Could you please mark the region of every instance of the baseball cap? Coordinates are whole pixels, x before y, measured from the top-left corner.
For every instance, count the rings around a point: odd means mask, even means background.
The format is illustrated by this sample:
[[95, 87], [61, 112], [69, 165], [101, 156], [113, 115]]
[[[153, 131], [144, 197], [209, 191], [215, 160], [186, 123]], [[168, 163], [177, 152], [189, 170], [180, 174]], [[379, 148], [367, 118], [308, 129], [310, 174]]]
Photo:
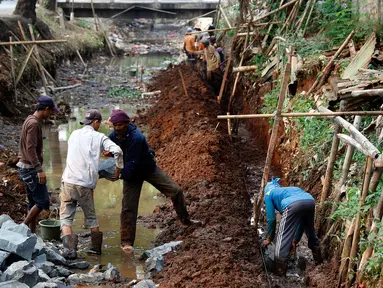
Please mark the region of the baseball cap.
[[91, 109], [87, 111], [86, 112], [84, 120], [80, 121], [80, 124], [83, 125], [87, 125], [91, 124], [94, 120], [98, 120], [101, 121], [102, 119], [101, 113], [96, 109]]
[[186, 31], [186, 33], [190, 33], [194, 31], [193, 30], [191, 27], [188, 27]]
[[53, 112], [59, 113], [60, 111], [55, 105], [55, 104], [52, 98], [48, 96], [44, 95], [43, 95], [38, 98], [37, 105], [40, 105], [52, 108], [55, 111]]

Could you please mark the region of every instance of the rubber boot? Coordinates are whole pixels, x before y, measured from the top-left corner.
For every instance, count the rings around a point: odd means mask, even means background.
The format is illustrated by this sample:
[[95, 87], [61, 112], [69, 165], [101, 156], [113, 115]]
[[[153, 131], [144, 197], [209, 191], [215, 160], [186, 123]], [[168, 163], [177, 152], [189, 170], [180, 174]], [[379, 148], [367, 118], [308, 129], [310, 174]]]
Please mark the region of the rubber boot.
[[318, 246], [311, 248], [313, 256], [316, 266], [317, 265], [318, 265], [322, 263], [323, 261], [321, 254], [321, 251], [319, 246]]
[[183, 193], [182, 191], [181, 191], [177, 193], [177, 195], [173, 198], [171, 199], [175, 210], [181, 222], [185, 225], [190, 225], [192, 224], [192, 220], [191, 222], [186, 206]]
[[85, 252], [88, 254], [101, 255], [101, 251], [103, 239], [103, 233], [101, 232], [91, 232], [91, 245], [90, 249]]
[[279, 276], [284, 276], [286, 275], [287, 267], [287, 261], [285, 260], [276, 258], [275, 261], [275, 274]]
[[62, 254], [63, 257], [68, 260], [72, 260], [77, 259], [77, 251], [78, 239], [78, 235], [74, 234], [71, 234], [63, 236], [61, 238], [63, 245], [64, 248]]

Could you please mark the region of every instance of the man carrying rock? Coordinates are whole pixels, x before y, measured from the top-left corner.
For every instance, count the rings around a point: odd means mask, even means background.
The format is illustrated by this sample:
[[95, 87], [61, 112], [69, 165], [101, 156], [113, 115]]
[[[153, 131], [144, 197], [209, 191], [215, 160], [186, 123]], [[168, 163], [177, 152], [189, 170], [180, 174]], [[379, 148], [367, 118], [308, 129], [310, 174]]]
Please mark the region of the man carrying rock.
[[317, 238], [314, 227], [315, 205], [314, 198], [308, 193], [297, 187], [281, 187], [278, 181], [281, 179], [277, 178], [266, 184], [265, 191], [266, 218], [268, 225], [267, 238], [263, 242], [262, 247], [266, 248], [274, 239], [276, 227], [276, 217], [275, 210], [281, 213], [281, 218], [278, 230], [275, 249], [275, 262], [276, 274], [281, 276], [285, 275], [287, 267], [287, 258], [293, 245], [296, 245], [300, 240], [304, 231], [308, 238], [308, 246], [312, 251], [316, 264], [320, 264], [322, 261], [318, 238]]
[[60, 112], [56, 107], [52, 98], [48, 96], [39, 96], [34, 114], [27, 117], [23, 124], [20, 136], [19, 153], [19, 161], [17, 164], [19, 174], [25, 186], [29, 203], [28, 207], [29, 211], [23, 223], [30, 227], [31, 230], [34, 234], [36, 232], [37, 218], [39, 214], [42, 210], [48, 210], [50, 205], [50, 200], [46, 184], [46, 175], [42, 168], [43, 160], [43, 146], [42, 121], [50, 118], [53, 113]]
[[198, 221], [191, 220], [187, 211], [182, 189], [173, 179], [162, 171], [156, 164], [154, 157], [154, 152], [149, 147], [145, 137], [130, 121], [129, 116], [123, 110], [113, 110], [110, 120], [113, 124], [114, 131], [109, 135], [110, 139], [120, 146], [123, 151], [125, 165], [121, 172], [121, 177], [123, 180], [123, 194], [120, 231], [121, 235], [121, 244], [123, 251], [127, 253], [132, 252], [135, 239], [138, 208], [141, 189], [144, 181], [149, 182], [162, 193], [171, 199], [176, 212], [181, 222], [185, 225], [190, 225]]
[[99, 227], [95, 210], [93, 193], [97, 183], [100, 158], [102, 152], [107, 151], [113, 153], [116, 163], [116, 167], [114, 175], [111, 180], [115, 180], [119, 178], [120, 170], [123, 166], [122, 149], [106, 136], [98, 131], [102, 118], [100, 112], [94, 108], [86, 112], [85, 119], [80, 122], [84, 127], [80, 129], [73, 131], [68, 141], [68, 151], [66, 165], [62, 178], [62, 190], [60, 194], [60, 218], [62, 229], [62, 240], [64, 248], [63, 256], [68, 259], [77, 259], [77, 252], [78, 236], [73, 234], [72, 227], [73, 220], [76, 212], [77, 202], [82, 209], [85, 217], [85, 226], [91, 229], [91, 247], [87, 252], [90, 254], [96, 254], [100, 256], [103, 238], [103, 233], [99, 231]]

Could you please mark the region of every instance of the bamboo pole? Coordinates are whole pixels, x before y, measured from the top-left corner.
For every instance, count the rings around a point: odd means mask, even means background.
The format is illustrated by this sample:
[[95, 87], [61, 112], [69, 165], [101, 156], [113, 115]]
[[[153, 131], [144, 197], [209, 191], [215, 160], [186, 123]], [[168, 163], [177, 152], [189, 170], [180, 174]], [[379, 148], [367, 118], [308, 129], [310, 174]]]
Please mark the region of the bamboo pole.
[[367, 90], [360, 90], [352, 91], [351, 94], [352, 97], [366, 97], [366, 96], [370, 97], [374, 97], [378, 96], [379, 97], [383, 96], [383, 89], [369, 89]]
[[[228, 131], [228, 135], [231, 136], [231, 122], [229, 118], [227, 122]], [[227, 112], [227, 115], [230, 115], [230, 112]]]
[[[350, 274], [353, 269], [359, 245], [360, 235], [361, 213], [362, 208], [364, 204], [369, 191], [369, 183], [371, 179], [373, 159], [371, 157], [367, 157], [365, 168], [363, 183], [362, 193], [359, 200], [359, 207], [356, 218], [355, 223], [354, 235], [351, 248], [350, 255], [350, 260], [348, 266], [348, 274]], [[348, 288], [352, 285], [347, 277], [346, 288]]]
[[179, 72], [181, 79], [184, 91], [187, 98], [189, 98], [188, 92], [185, 84], [183, 75], [180, 69]]
[[131, 10], [135, 8], [137, 6], [132, 6], [128, 8], [110, 17], [112, 19], [122, 14]]
[[17, 45], [28, 45], [43, 44], [60, 43], [65, 43], [68, 41], [66, 40], [41, 40], [35, 41], [37, 40], [31, 40], [33, 41], [29, 41], [7, 42], [2, 42], [1, 41], [0, 46]]
[[91, 6], [92, 12], [94, 19], [96, 31], [98, 31], [97, 16], [95, 12], [94, 3], [93, 5], [93, 0], [91, 0]]
[[[42, 81], [46, 95], [48, 95], [47, 84], [47, 82], [44, 71], [43, 66], [40, 59], [40, 56], [37, 45], [35, 48], [35, 54], [37, 61], [37, 63], [39, 67], [40, 68]], [[29, 24], [28, 25], [32, 40], [35, 41], [35, 38], [32, 26], [33, 25]]]
[[228, 72], [230, 67], [232, 55], [231, 54], [233, 53], [230, 53], [227, 64], [225, 68], [225, 70], [223, 80], [221, 84], [219, 95], [217, 99], [218, 103], [220, 103], [222, 99], [223, 94], [225, 87], [225, 85], [227, 81]]
[[363, 147], [353, 138], [348, 135], [342, 134], [337, 134], [337, 137], [347, 144], [350, 145], [351, 145], [359, 151], [363, 153], [365, 156], [372, 157], [372, 154]]
[[[13, 84], [15, 100], [16, 103], [17, 101], [17, 95], [16, 86], [17, 88], [15, 73], [14, 52], [13, 54], [13, 45], [10, 45], [10, 49], [11, 63], [11, 72]], [[12, 36], [10, 36], [10, 42], [12, 42]]]
[[[207, 30], [199, 31], [195, 31], [190, 33], [191, 35], [196, 34], [200, 34], [206, 32], [211, 32], [228, 31], [240, 29], [247, 28], [250, 26], [246, 25], [241, 25], [243, 26], [239, 26], [228, 28], [220, 28]], [[252, 24], [252, 27], [259, 27], [266, 26], [270, 24], [280, 24], [283, 22], [277, 21], [273, 22], [258, 23]]]
[[99, 28], [104, 37], [111, 54], [112, 57], [115, 57], [116, 55], [115, 51], [112, 44], [110, 42], [105, 30], [104, 30], [103, 26], [101, 22], [97, 16], [97, 15], [95, 16], [97, 20], [99, 23]]
[[307, 13], [309, 8], [310, 8], [310, 6], [312, 2], [312, 0], [308, 0], [310, 1], [307, 1], [306, 6], [304, 10], [303, 14], [301, 18], [301, 20], [298, 25], [296, 31], [298, 35], [301, 28]]
[[257, 22], [270, 16], [290, 6], [300, 0], [293, 0], [289, 2], [279, 7], [279, 8], [267, 13], [263, 15], [258, 18], [257, 18], [250, 22], [252, 23]]
[[315, 5], [317, 1], [318, 0], [313, 0], [313, 2], [312, 6], [310, 10], [310, 12], [306, 21], [305, 26], [302, 32], [302, 36], [304, 36], [308, 25], [309, 21], [311, 18], [312, 13], [315, 7]]
[[332, 66], [337, 57], [339, 56], [342, 51], [346, 46], [351, 39], [355, 32], [354, 33], [354, 29], [348, 36], [341, 46], [339, 48], [337, 51], [330, 60], [324, 69], [323, 72], [322, 76], [316, 80], [309, 90], [305, 96], [306, 97], [308, 97], [315, 89], [319, 84], [319, 87], [323, 85], [329, 75], [331, 71]]
[[351, 224], [348, 230], [344, 240], [341, 258], [341, 263], [339, 269], [338, 279], [338, 283], [337, 287], [341, 287], [347, 278], [347, 271], [350, 253], [355, 227], [355, 219], [352, 219]]
[[[266, 46], [268, 38], [272, 30], [274, 24], [270, 24], [270, 25], [266, 34], [263, 39], [261, 46], [261, 47], [263, 50]], [[281, 0], [279, 7], [281, 7], [283, 4], [284, 0]], [[275, 20], [275, 17], [274, 18]]]
[[[289, 118], [306, 117], [318, 117], [325, 118], [339, 116], [354, 116], [358, 115], [363, 116], [374, 116], [383, 115], [383, 111], [351, 111], [337, 112], [339, 111], [332, 112], [329, 110], [327, 110], [331, 112], [313, 112], [285, 113], [281, 113], [281, 117]], [[271, 118], [275, 117], [275, 114], [245, 114], [243, 115], [229, 115], [231, 116], [223, 115], [217, 115], [217, 119], [240, 119], [263, 118]]]
[[219, 0], [215, 10], [213, 10], [218, 12], [214, 15], [213, 22], [213, 23], [216, 27], [218, 24], [218, 22], [220, 17], [219, 13], [220, 9], [219, 9], [221, 6], [221, 0]]
[[258, 66], [254, 65], [250, 65], [252, 66], [247, 66], [237, 67], [233, 68], [233, 73], [241, 72], [254, 71], [258, 70]]
[[23, 63], [17, 77], [15, 81], [16, 85], [17, 85], [21, 78], [23, 74], [27, 64], [32, 54], [35, 47], [36, 46], [32, 46], [32, 47], [29, 51], [26, 58]]
[[288, 61], [286, 65], [283, 77], [281, 90], [278, 101], [277, 110], [274, 119], [274, 123], [271, 136], [270, 141], [268, 148], [261, 184], [257, 199], [254, 199], [254, 221], [255, 225], [258, 225], [259, 213], [263, 202], [264, 196], [264, 188], [268, 180], [269, 175], [269, 171], [271, 164], [272, 158], [277, 144], [279, 125], [280, 125], [281, 115], [283, 105], [287, 92], [289, 80], [291, 73], [291, 55], [288, 55]]
[[230, 29], [231, 27], [232, 29], [232, 26], [229, 21], [227, 17], [225, 12], [224, 11], [221, 6], [219, 7], [220, 11], [224, 17], [224, 18], [226, 22]]
[[87, 66], [82, 57], [79, 51], [77, 49], [76, 51], [77, 55], [78, 55], [80, 60], [84, 66], [84, 68], [87, 68]]

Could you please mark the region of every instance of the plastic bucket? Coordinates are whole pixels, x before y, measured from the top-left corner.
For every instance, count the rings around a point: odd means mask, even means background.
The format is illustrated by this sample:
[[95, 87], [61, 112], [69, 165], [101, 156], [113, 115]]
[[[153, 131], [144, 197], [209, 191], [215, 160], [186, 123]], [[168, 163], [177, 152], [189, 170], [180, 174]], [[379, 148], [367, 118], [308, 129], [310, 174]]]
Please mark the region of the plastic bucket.
[[38, 222], [41, 228], [41, 235], [43, 239], [48, 240], [60, 240], [60, 221], [58, 220], [42, 220]]

